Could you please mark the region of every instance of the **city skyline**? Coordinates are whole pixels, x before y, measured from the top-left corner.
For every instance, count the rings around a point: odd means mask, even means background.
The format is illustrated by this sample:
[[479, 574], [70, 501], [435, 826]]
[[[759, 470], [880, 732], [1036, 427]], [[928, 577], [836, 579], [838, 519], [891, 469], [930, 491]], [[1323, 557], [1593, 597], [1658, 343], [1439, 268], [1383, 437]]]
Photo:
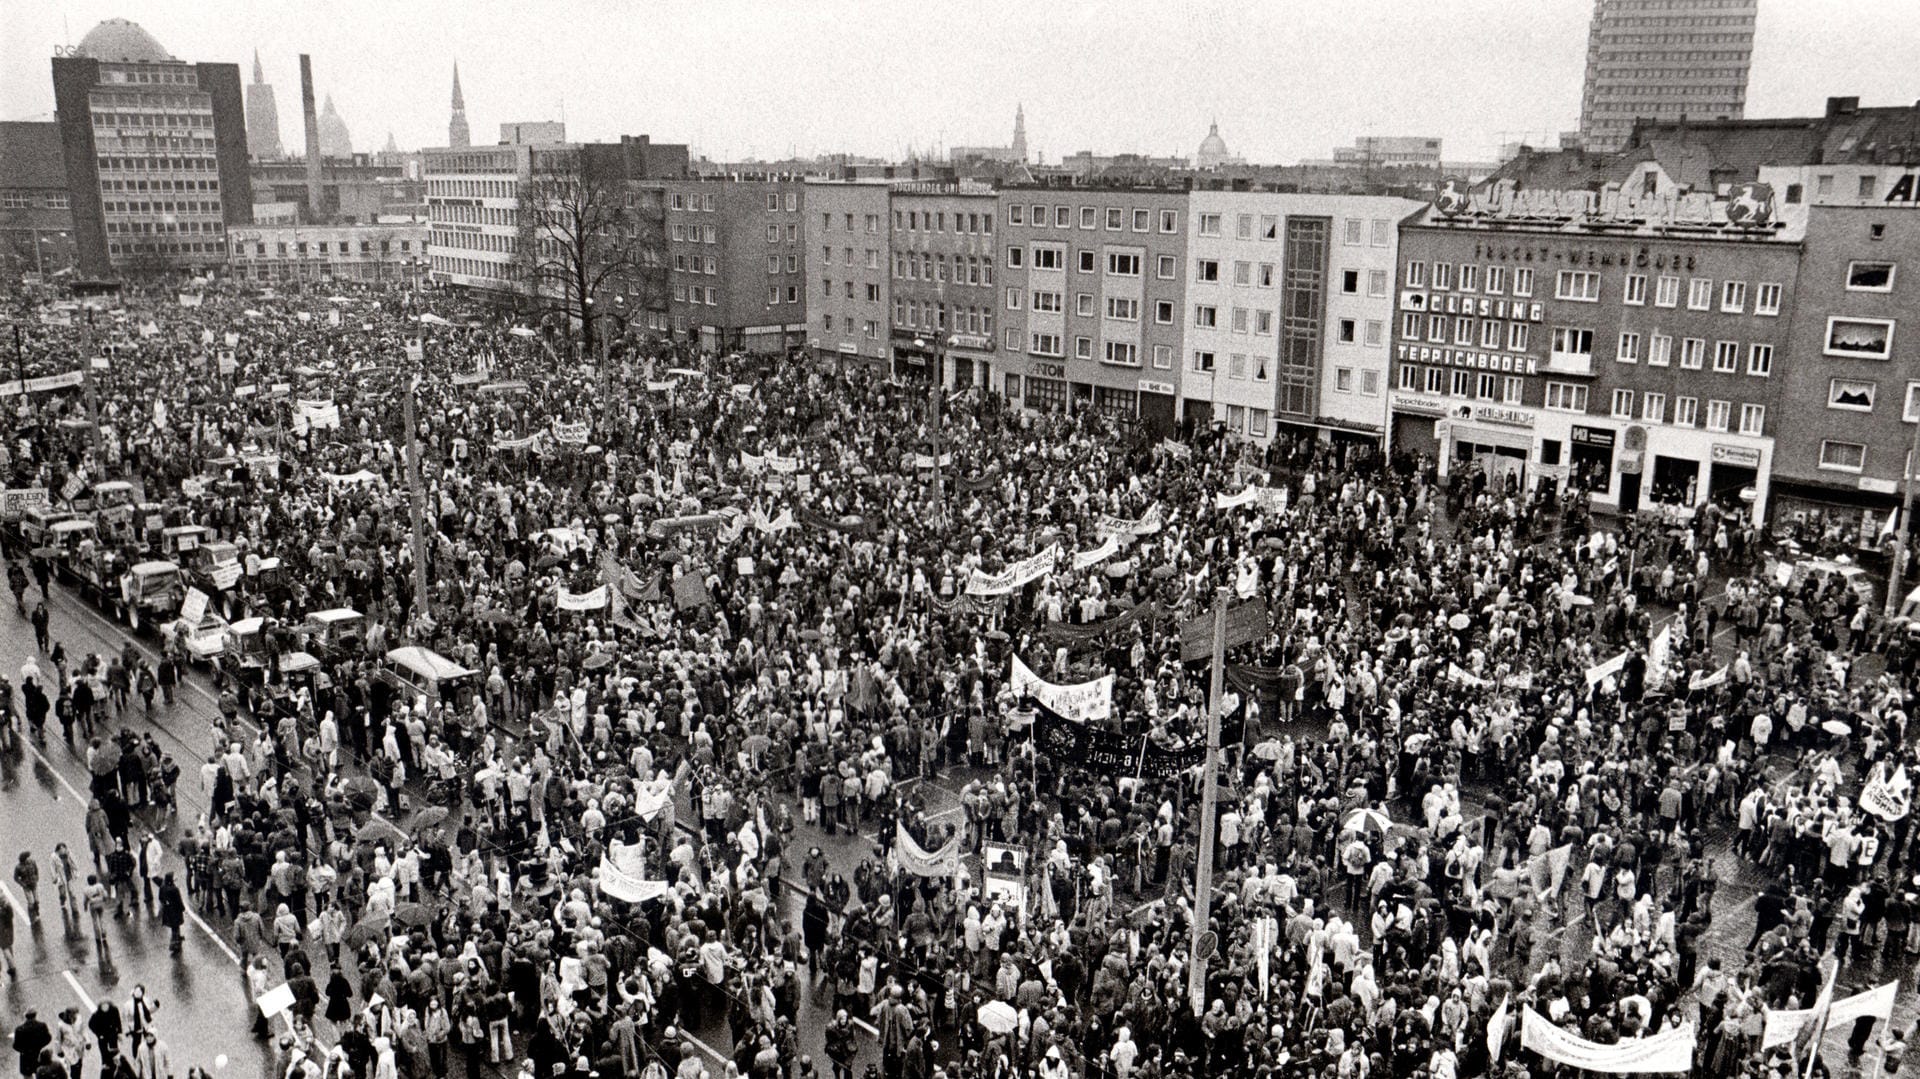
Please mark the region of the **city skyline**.
[[[991, 0], [944, 5], [940, 15], [840, 2], [795, 9], [740, 0], [687, 10], [667, 5], [578, 4], [568, 12], [609, 29], [591, 34], [532, 35], [512, 8], [489, 4], [395, 9], [348, 1], [323, 11], [227, 3], [22, 2], [10, 6], [9, 31], [0, 47], [0, 119], [52, 119], [46, 59], [106, 17], [132, 18], [182, 60], [250, 64], [257, 47], [269, 82], [280, 89], [282, 128], [297, 131], [297, 55], [311, 53], [319, 92], [332, 95], [346, 124], [379, 146], [390, 129], [404, 148], [445, 145], [452, 64], [459, 63], [476, 142], [490, 143], [502, 122], [565, 119], [571, 138], [593, 140], [646, 132], [721, 160], [836, 153], [894, 158], [911, 148], [926, 157], [958, 144], [1005, 144], [1016, 104], [1026, 102], [1031, 150], [1051, 161], [1081, 150], [1191, 156], [1215, 119], [1234, 154], [1262, 164], [1317, 158], [1361, 135], [1431, 134], [1442, 138], [1451, 160], [1487, 159], [1506, 141], [1542, 142], [1577, 127], [1591, 0], [1550, 0], [1516, 19], [1510, 6], [1481, 0], [1446, 0], [1415, 9], [1381, 0], [1293, 9], [1224, 2], [1175, 7], [1082, 3], [1037, 10]], [[1858, 95], [1864, 104], [1911, 104], [1917, 90], [1898, 73], [1920, 68], [1920, 8], [1887, 0], [1791, 4], [1761, 3], [1747, 116], [1816, 115], [1828, 94]], [[961, 48], [952, 67], [929, 62], [929, 45], [951, 43], [956, 27], [978, 35], [979, 52]], [[1880, 42], [1882, 62], [1861, 69], [1849, 41]], [[673, 43], [640, 60], [622, 52], [624, 43], [653, 39]], [[1178, 76], [1183, 71], [1273, 73], [1208, 82]], [[1149, 77], [1092, 89], [1110, 71], [1145, 71]], [[1119, 13], [1128, 34], [1086, 35]], [[1420, 81], [1389, 83], [1394, 73], [1420, 70]], [[702, 45], [726, 42], [732, 64]]]

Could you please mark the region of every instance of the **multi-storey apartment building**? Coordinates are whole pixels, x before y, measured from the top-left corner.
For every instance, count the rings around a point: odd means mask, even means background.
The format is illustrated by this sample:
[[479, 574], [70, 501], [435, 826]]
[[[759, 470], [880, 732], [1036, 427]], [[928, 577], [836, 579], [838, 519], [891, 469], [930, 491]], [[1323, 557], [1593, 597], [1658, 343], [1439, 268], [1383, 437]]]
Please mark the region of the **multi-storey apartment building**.
[[110, 19], [91, 30], [71, 53], [52, 58], [55, 101], [76, 243], [82, 271], [92, 275], [214, 265], [225, 260], [227, 227], [252, 220], [245, 119], [239, 68], [236, 64], [188, 63], [176, 60], [140, 26], [122, 19]]
[[669, 319], [672, 331], [690, 336], [704, 348], [770, 350], [806, 343], [808, 333], [803, 245], [806, 183], [792, 175], [668, 180], [656, 185], [665, 197], [666, 257], [670, 294]]
[[1091, 410], [1137, 419], [1159, 433], [1172, 432], [1177, 422], [1187, 268], [1187, 192], [1168, 188], [1009, 187], [999, 196], [1000, 347], [991, 359], [987, 387], [1030, 409]]
[[[890, 202], [890, 246], [879, 251], [878, 262], [890, 271], [889, 305], [893, 373], [918, 380], [937, 376], [945, 386], [984, 386], [998, 343], [995, 336], [997, 306], [995, 217], [999, 206], [993, 189], [972, 183], [904, 183], [892, 187]], [[876, 261], [873, 247], [848, 244], [839, 249], [843, 264], [855, 258], [870, 266]], [[879, 296], [882, 290], [868, 284], [868, 295]]]
[[811, 180], [806, 184], [803, 238], [806, 313], [809, 321], [808, 344], [817, 356], [843, 362], [856, 359], [877, 368], [890, 364], [889, 312], [891, 223], [888, 182], [835, 182]]
[[1588, 150], [1614, 150], [1625, 143], [1637, 119], [1741, 120], [1744, 110], [1759, 0], [1596, 0], [1590, 28], [1581, 115], [1581, 135]]
[[229, 229], [229, 270], [237, 279], [261, 281], [314, 280], [326, 279], [415, 283], [427, 269], [427, 227], [423, 224], [262, 225], [256, 224]]
[[1171, 315], [1186, 328], [1180, 389], [1184, 417], [1224, 423], [1228, 432], [1254, 439], [1267, 439], [1280, 427], [1327, 430], [1377, 441], [1383, 431], [1398, 224], [1422, 205], [1411, 200], [1380, 196], [1321, 195], [1242, 190], [1195, 190], [1189, 198], [1185, 309], [1156, 308], [1155, 320]]
[[1788, 346], [1803, 224], [1781, 218], [1765, 185], [1738, 184], [1723, 197], [1701, 194], [1637, 198], [1632, 190], [1521, 191], [1504, 182], [1470, 195], [1463, 186], [1444, 185], [1433, 206], [1401, 227], [1389, 429], [1391, 449], [1433, 454], [1443, 475], [1480, 472], [1492, 483], [1529, 487], [1542, 482], [1585, 489], [1597, 506], [1629, 513], [1652, 503], [1689, 509], [1708, 501], [1761, 518], [1766, 510], [1787, 369], [1811, 361]]
[[430, 264], [432, 278], [438, 282], [509, 296], [524, 288], [526, 275], [519, 265], [518, 252], [522, 237], [520, 206], [536, 149], [566, 150], [568, 143], [539, 148], [524, 144], [486, 147], [432, 148], [422, 151], [430, 231]]

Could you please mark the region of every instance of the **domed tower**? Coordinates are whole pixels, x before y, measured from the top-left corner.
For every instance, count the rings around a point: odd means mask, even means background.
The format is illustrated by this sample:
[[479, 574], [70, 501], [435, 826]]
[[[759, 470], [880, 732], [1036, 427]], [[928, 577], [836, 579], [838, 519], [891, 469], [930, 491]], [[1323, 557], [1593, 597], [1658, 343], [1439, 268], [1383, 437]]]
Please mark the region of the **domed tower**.
[[1217, 120], [1210, 123], [1209, 132], [1200, 145], [1196, 153], [1194, 161], [1195, 167], [1202, 170], [1211, 170], [1220, 168], [1230, 160], [1230, 154], [1226, 145], [1218, 130]]
[[353, 153], [350, 133], [329, 94], [326, 98], [320, 119], [321, 153], [323, 158], [351, 158]]
[[123, 18], [111, 18], [102, 22], [86, 34], [75, 51], [75, 55], [105, 62], [140, 63], [170, 62], [176, 59], [139, 25]]

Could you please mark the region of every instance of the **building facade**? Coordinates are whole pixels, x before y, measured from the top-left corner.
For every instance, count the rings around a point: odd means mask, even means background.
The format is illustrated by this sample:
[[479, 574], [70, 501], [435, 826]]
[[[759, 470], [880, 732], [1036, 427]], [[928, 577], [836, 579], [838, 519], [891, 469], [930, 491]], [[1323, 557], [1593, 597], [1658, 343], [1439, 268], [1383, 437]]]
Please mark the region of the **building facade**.
[[668, 326], [676, 333], [684, 334], [709, 349], [773, 350], [806, 343], [808, 330], [802, 233], [805, 223], [805, 184], [799, 177], [781, 175], [761, 178], [667, 180], [657, 185], [665, 200], [666, 260], [669, 284]]
[[422, 151], [429, 224], [429, 256], [432, 279], [440, 283], [509, 296], [521, 287], [522, 274], [516, 256], [521, 241], [520, 202], [523, 188], [530, 176], [534, 148], [528, 144], [490, 147], [433, 148]]
[[0, 122], [0, 259], [4, 260], [4, 273], [15, 276], [25, 273], [49, 274], [73, 267], [77, 262], [70, 194], [62, 164], [60, 134], [56, 124], [49, 122]]
[[1459, 198], [1447, 193], [1401, 228], [1389, 411], [1390, 448], [1436, 456], [1442, 475], [1530, 489], [1540, 483], [1586, 491], [1596, 506], [1625, 513], [1660, 505], [1685, 513], [1709, 501], [1759, 520], [1765, 515], [1789, 366], [1809, 361], [1788, 347], [1800, 253], [1800, 227], [1775, 217], [1774, 205], [1703, 195], [1634, 200], [1614, 191], [1515, 191], [1508, 187]]
[[891, 240], [890, 185], [886, 182], [836, 182], [809, 180], [806, 185], [803, 239], [806, 310], [809, 322], [808, 344], [818, 358], [846, 362], [854, 359], [880, 370], [890, 363]]
[[228, 271], [240, 279], [267, 282], [306, 280], [397, 281], [412, 284], [427, 276], [428, 228], [425, 224], [401, 225], [251, 225], [229, 229]]
[[1614, 151], [1626, 143], [1636, 119], [1679, 120], [1741, 119], [1744, 115], [1758, 0], [1595, 0], [1586, 61], [1580, 125], [1583, 144], [1590, 150]]
[[179, 62], [137, 25], [117, 18], [98, 25], [71, 53], [52, 58], [55, 101], [81, 271], [94, 276], [218, 265], [226, 255], [226, 227], [249, 223], [251, 203], [242, 85], [238, 65]]
[[1185, 309], [1155, 309], [1155, 321], [1170, 315], [1186, 327], [1180, 380], [1182, 415], [1197, 424], [1221, 422], [1231, 434], [1263, 441], [1282, 427], [1340, 432], [1378, 441], [1383, 429], [1399, 223], [1422, 205], [1402, 198], [1197, 189], [1189, 198]]
[[279, 159], [284, 153], [280, 137], [278, 108], [273, 85], [266, 82], [257, 49], [254, 58], [253, 81], [247, 86], [245, 100], [248, 152], [256, 160]]
[[1053, 411], [1088, 410], [1137, 419], [1163, 435], [1175, 430], [1183, 342], [1181, 313], [1187, 305], [1187, 192], [1168, 188], [1009, 187], [1000, 192], [999, 248], [1000, 346], [990, 360], [987, 387], [1023, 407]]
[[[947, 387], [986, 386], [991, 362], [996, 352], [995, 317], [997, 307], [995, 219], [999, 204], [992, 188], [963, 182], [901, 184], [891, 189], [889, 246], [857, 252], [863, 262], [890, 273], [889, 307], [893, 374], [916, 379], [936, 377]], [[856, 255], [855, 248], [842, 249], [843, 260]], [[869, 295], [880, 295], [882, 290], [869, 287]]]
[[1892, 168], [1876, 179], [1880, 197], [1873, 201], [1858, 199], [1859, 180], [1848, 186], [1844, 200], [1810, 206], [1790, 350], [1797, 362], [1785, 373], [1783, 414], [1774, 465], [1778, 512], [1818, 511], [1850, 529], [1864, 545], [1875, 545], [1892, 508], [1898, 503], [1903, 473], [1920, 419], [1920, 369], [1913, 366], [1912, 324], [1903, 336], [1897, 326], [1920, 317], [1920, 200], [1899, 194], [1920, 185], [1920, 172]]

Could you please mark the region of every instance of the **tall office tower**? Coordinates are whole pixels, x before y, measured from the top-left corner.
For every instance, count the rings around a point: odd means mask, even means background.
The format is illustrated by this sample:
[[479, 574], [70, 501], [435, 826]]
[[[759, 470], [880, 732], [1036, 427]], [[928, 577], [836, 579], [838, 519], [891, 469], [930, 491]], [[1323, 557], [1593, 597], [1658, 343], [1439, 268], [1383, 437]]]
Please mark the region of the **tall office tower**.
[[253, 81], [246, 88], [245, 105], [249, 155], [257, 159], [276, 159], [284, 155], [280, 139], [276, 98], [273, 86], [265, 81], [259, 55], [257, 51], [254, 58]]
[[1625, 145], [1636, 119], [1741, 119], [1744, 112], [1759, 0], [1595, 0], [1586, 64], [1580, 128], [1584, 144], [1589, 150], [1612, 151]]

